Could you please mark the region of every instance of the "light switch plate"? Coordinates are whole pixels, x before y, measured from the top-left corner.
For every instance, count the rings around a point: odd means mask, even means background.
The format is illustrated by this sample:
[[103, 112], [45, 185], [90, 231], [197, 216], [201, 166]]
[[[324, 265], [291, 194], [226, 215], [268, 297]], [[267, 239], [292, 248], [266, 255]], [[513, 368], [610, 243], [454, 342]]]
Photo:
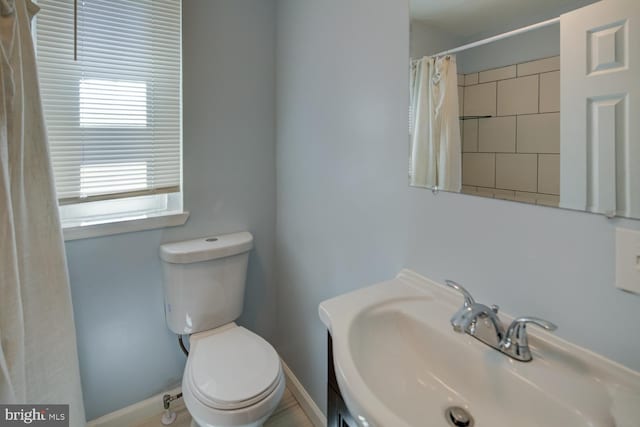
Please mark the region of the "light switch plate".
[[640, 231], [630, 230], [631, 229], [616, 228], [616, 287], [629, 292], [640, 294]]

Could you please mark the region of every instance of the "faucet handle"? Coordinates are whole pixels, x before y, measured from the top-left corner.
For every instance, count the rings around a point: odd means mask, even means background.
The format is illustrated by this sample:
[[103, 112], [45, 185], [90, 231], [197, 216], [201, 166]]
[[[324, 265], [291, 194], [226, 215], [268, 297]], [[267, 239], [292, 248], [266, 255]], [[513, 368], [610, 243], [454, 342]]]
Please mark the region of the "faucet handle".
[[553, 323], [540, 318], [534, 317], [525, 316], [514, 319], [507, 331], [507, 337], [510, 337], [509, 331], [511, 334], [515, 333], [520, 329], [526, 328], [526, 324], [533, 324], [542, 328], [549, 331], [553, 331], [557, 329], [557, 325]]
[[528, 343], [528, 336], [526, 330], [526, 324], [532, 324], [552, 332], [558, 328], [554, 323], [539, 318], [526, 316], [514, 319], [508, 328], [501, 343], [501, 347], [509, 352], [509, 354], [518, 359], [524, 361], [530, 361], [532, 358]]
[[471, 294], [461, 285], [454, 281], [446, 279], [445, 282], [446, 285], [462, 294], [464, 297], [464, 307], [469, 307], [474, 304], [475, 304], [475, 301]]

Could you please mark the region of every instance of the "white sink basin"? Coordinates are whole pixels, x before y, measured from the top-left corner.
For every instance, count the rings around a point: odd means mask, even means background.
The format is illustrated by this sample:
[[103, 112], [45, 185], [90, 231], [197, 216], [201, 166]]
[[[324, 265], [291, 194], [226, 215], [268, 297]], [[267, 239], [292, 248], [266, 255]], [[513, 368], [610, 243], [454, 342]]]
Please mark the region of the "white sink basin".
[[[449, 426], [444, 415], [447, 407], [458, 406], [465, 408], [474, 418], [476, 427], [516, 426], [520, 427], [555, 426], [640, 427], [640, 374], [542, 331], [528, 328], [533, 356], [531, 363], [516, 361], [467, 335], [454, 332], [449, 322], [450, 317], [462, 304], [462, 298], [457, 293], [405, 269], [395, 279], [325, 301], [319, 306], [320, 317], [331, 333], [337, 379], [344, 398], [353, 416], [365, 427]], [[512, 319], [500, 313], [503, 323]]]

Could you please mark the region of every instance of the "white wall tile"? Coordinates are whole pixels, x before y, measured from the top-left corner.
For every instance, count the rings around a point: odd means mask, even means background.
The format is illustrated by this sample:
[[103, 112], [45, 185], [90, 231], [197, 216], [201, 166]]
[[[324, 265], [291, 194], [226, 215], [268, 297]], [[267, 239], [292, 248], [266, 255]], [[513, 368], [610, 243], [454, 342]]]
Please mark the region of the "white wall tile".
[[495, 181], [495, 154], [483, 153], [463, 153], [463, 185], [479, 186], [486, 187], [494, 187]]
[[523, 63], [517, 65], [517, 76], [524, 76], [560, 70], [560, 56], [552, 57], [534, 61]]
[[494, 198], [498, 199], [507, 200], [515, 200], [515, 191], [511, 190], [506, 190], [496, 189], [494, 192]]
[[492, 188], [478, 187], [477, 188], [474, 193], [469, 193], [476, 195], [484, 197], [499, 199], [504, 200], [515, 200], [515, 191], [511, 190], [505, 190]]
[[478, 187], [476, 193], [476, 195], [489, 198], [494, 198], [495, 192], [495, 188], [490, 188]]
[[558, 207], [559, 203], [559, 195], [553, 195], [537, 193], [524, 192], [520, 192], [516, 191], [515, 201], [534, 204], [549, 206], [553, 206]]
[[463, 115], [464, 109], [464, 87], [462, 86], [458, 86], [458, 95], [459, 111], [459, 115]]
[[496, 82], [488, 83], [470, 86], [465, 87], [464, 101], [464, 116], [479, 115], [487, 115], [496, 116]]
[[521, 202], [535, 204], [537, 203], [538, 195], [537, 193], [523, 192], [516, 191], [515, 194], [515, 200], [519, 202]]
[[463, 120], [463, 152], [478, 152], [478, 122], [477, 118], [472, 120]]
[[555, 72], [545, 73], [540, 75], [540, 113], [549, 112], [560, 112], [560, 71]]
[[542, 193], [560, 195], [560, 155], [556, 154], [549, 154], [547, 155], [540, 155], [538, 162], [538, 192]]
[[544, 114], [522, 115], [517, 117], [517, 151], [520, 153], [560, 153], [560, 113], [550, 113]]
[[476, 194], [477, 190], [478, 189], [474, 186], [469, 186], [463, 185], [461, 189], [461, 193], [464, 194], [470, 194], [472, 195]]
[[474, 85], [478, 84], [479, 80], [479, 76], [478, 73], [471, 73], [473, 74], [469, 74], [465, 75], [465, 86]]
[[537, 204], [546, 206], [557, 207], [559, 206], [560, 199], [560, 195], [555, 195], [539, 194], [537, 198]]
[[479, 73], [479, 83], [483, 83], [513, 78], [516, 77], [516, 65], [512, 65], [510, 66], [504, 67], [483, 71]]
[[532, 192], [537, 192], [537, 154], [496, 154], [496, 188]]
[[538, 75], [522, 77], [514, 79], [498, 81], [498, 116], [509, 116], [519, 114], [532, 114], [538, 112]]
[[457, 74], [457, 81], [459, 86], [464, 86], [465, 84], [465, 78], [464, 74]]
[[509, 117], [500, 117], [478, 120], [479, 124], [479, 129], [478, 134], [479, 138], [478, 151], [483, 152], [515, 152], [516, 144], [516, 116]]

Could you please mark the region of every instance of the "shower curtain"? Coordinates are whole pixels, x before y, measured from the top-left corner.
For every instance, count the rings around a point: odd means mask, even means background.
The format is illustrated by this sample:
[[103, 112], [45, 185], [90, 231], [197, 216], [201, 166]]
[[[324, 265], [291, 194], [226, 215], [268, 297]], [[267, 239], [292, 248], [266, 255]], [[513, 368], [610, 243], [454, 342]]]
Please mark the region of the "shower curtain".
[[410, 185], [432, 188], [447, 191], [459, 192], [461, 188], [461, 139], [460, 135], [456, 60], [454, 56], [434, 57], [425, 57], [411, 64], [410, 113], [411, 154], [410, 161]]
[[30, 20], [39, 8], [29, 0], [0, 0], [0, 304], [0, 403], [57, 404], [70, 404], [70, 426], [82, 426], [86, 425], [81, 392], [75, 331], [65, 253], [56, 200], [36, 70], [36, 60], [30, 30]]

